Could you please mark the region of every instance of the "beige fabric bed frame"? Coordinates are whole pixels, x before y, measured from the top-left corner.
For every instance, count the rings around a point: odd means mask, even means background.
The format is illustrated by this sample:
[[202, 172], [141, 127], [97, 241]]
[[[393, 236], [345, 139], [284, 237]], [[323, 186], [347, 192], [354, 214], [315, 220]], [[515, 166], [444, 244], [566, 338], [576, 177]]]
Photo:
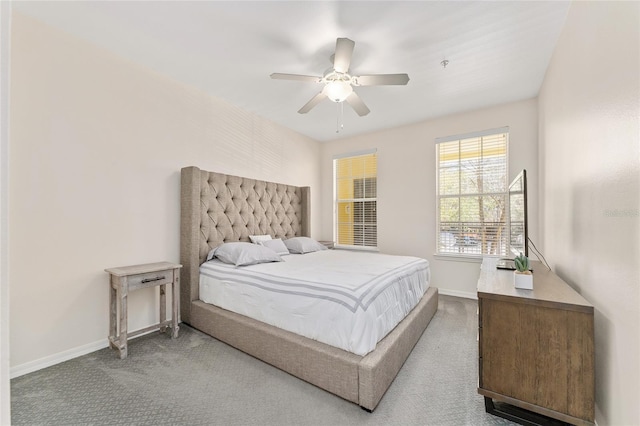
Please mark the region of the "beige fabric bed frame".
[[375, 350], [363, 357], [295, 334], [203, 302], [199, 300], [199, 267], [204, 261], [209, 250], [224, 242], [249, 240], [248, 235], [270, 234], [276, 238], [310, 235], [310, 189], [243, 178], [200, 170], [196, 167], [185, 167], [181, 173], [181, 261], [183, 265], [181, 288], [181, 320], [190, 325], [246, 353], [371, 411], [376, 407], [437, 310], [438, 300], [437, 289], [430, 287], [419, 303], [402, 322], [377, 345]]

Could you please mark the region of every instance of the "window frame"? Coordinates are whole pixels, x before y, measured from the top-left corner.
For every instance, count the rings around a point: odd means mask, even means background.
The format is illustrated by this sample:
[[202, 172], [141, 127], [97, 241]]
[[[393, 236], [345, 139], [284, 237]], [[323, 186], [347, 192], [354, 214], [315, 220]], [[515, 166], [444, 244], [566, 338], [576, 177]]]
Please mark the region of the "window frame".
[[[378, 179], [377, 166], [377, 149], [368, 150], [349, 153], [334, 156], [332, 161], [333, 171], [332, 177], [333, 183], [333, 238], [336, 248], [369, 251], [378, 251], [378, 236], [377, 205], [377, 183]], [[367, 176], [366, 174], [349, 176], [353, 181], [353, 198], [339, 198], [338, 183], [338, 176], [337, 163], [339, 160], [350, 159], [372, 155], [376, 157], [375, 176]], [[362, 203], [361, 207], [363, 219], [361, 222], [354, 219], [350, 222], [341, 222], [339, 219], [339, 205], [345, 203], [353, 203], [353, 209], [355, 213], [355, 203]], [[353, 244], [348, 244], [340, 243], [340, 225], [346, 224], [350, 223], [354, 228], [357, 226], [362, 228], [361, 236], [353, 232]], [[374, 221], [370, 222], [366, 221], [367, 215], [367, 209], [366, 204], [374, 202]], [[365, 229], [372, 226], [374, 229], [372, 233], [375, 245], [366, 245], [371, 236], [367, 236]], [[375, 197], [366, 197], [370, 194], [367, 182], [371, 183], [371, 179], [375, 184]], [[356, 194], [356, 181], [362, 181], [362, 194]], [[354, 244], [358, 238], [363, 244]], [[357, 198], [356, 195], [363, 195]]]
[[[502, 127], [465, 134], [436, 138], [435, 143], [435, 180], [436, 184], [435, 223], [435, 256], [443, 259], [477, 261], [486, 256], [503, 257], [508, 255], [509, 227], [509, 183], [508, 179], [509, 173], [509, 142], [510, 138], [509, 127]], [[459, 186], [457, 194], [440, 194], [440, 175], [442, 167], [440, 156], [440, 146], [445, 143], [458, 142], [459, 146], [463, 140], [488, 137], [505, 133], [504, 156], [504, 178], [502, 183], [503, 191], [485, 191], [473, 193], [465, 193]], [[480, 243], [480, 252], [467, 251], [463, 249], [457, 252], [451, 251], [443, 251], [441, 241], [441, 200], [448, 198], [461, 198], [484, 197], [498, 196], [503, 198], [503, 220], [498, 222], [492, 221], [479, 222], [478, 226], [483, 228], [489, 224], [496, 224], [502, 228], [498, 242], [499, 252], [493, 253], [483, 252], [485, 247]], [[458, 219], [459, 227], [464, 228], [464, 224], [469, 222], [462, 219], [462, 213]], [[462, 173], [462, 168], [459, 164], [458, 173]], [[458, 236], [454, 235], [457, 246]], [[474, 157], [480, 158], [483, 165], [482, 157]]]

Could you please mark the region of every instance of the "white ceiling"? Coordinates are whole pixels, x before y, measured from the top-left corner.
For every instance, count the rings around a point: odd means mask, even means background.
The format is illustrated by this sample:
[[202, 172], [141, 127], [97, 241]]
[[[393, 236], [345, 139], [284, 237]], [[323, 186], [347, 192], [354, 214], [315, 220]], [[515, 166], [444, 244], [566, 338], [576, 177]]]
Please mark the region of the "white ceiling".
[[[410, 1], [359, 2], [351, 1], [239, 1], [231, 2], [211, 1], [49, 2], [13, 2], [14, 10], [31, 16], [112, 51], [119, 55], [317, 140], [324, 141], [383, 129], [459, 112], [536, 97], [566, 16], [570, 3], [562, 1], [456, 2]], [[269, 79], [272, 72], [320, 75], [332, 64], [328, 61], [338, 37], [346, 37], [356, 41], [350, 74], [408, 73], [411, 79], [407, 86], [357, 87], [356, 91], [371, 110], [369, 115], [359, 118], [347, 104], [344, 108], [344, 129], [336, 134], [337, 105], [326, 100], [305, 115], [296, 112], [322, 88], [316, 84]], [[450, 61], [446, 69], [439, 64], [444, 58]]]

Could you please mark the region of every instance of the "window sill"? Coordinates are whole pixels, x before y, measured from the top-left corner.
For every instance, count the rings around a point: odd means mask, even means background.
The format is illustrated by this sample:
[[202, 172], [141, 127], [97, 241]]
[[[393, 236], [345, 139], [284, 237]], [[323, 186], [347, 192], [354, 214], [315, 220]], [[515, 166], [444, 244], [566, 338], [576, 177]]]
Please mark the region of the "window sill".
[[354, 251], [375, 252], [379, 252], [379, 249], [376, 247], [363, 247], [353, 246], [343, 245], [339, 245], [335, 244], [334, 249], [347, 250]]
[[[451, 261], [457, 262], [478, 263], [482, 263], [483, 259], [483, 255], [462, 255], [440, 254], [434, 254], [434, 258], [438, 260]], [[499, 258], [499, 256], [489, 256], [491, 257], [495, 257]]]

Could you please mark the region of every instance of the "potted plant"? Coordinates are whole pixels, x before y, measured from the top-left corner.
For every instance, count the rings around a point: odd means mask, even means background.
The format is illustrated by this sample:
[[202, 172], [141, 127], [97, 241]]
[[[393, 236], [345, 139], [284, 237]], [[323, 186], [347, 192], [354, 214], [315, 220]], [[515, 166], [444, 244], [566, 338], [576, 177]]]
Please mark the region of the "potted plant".
[[533, 290], [533, 277], [532, 273], [529, 269], [529, 258], [521, 253], [514, 259], [516, 269], [514, 272], [514, 282], [515, 288]]

